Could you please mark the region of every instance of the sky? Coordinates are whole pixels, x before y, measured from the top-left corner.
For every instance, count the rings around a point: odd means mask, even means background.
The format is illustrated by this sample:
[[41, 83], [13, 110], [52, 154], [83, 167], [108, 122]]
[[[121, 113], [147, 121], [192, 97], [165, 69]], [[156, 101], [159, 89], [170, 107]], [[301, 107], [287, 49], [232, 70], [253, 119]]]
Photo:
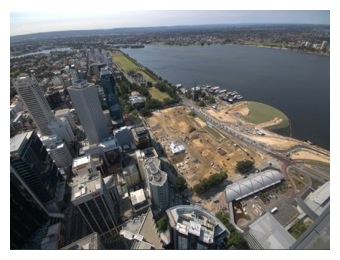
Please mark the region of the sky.
[[241, 10], [237, 11], [223, 10], [156, 10], [108, 10], [103, 9], [94, 11], [87, 10], [70, 11], [66, 9], [52, 12], [50, 11], [14, 11], [10, 13], [10, 36], [42, 32], [70, 30], [105, 29], [128, 27], [170, 26], [179, 25], [229, 24], [252, 23], [291, 23], [314, 24], [330, 24], [330, 12], [327, 10], [304, 10], [300, 11], [294, 10], [278, 10], [274, 11], [268, 10]]

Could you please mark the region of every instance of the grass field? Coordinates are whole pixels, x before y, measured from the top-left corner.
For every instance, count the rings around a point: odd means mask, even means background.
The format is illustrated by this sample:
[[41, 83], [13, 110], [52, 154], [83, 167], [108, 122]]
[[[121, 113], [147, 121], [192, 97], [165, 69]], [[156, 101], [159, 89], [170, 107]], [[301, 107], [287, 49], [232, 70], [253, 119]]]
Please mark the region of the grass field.
[[279, 117], [277, 118], [282, 118], [283, 121], [278, 125], [271, 127], [271, 129], [277, 129], [284, 128], [289, 126], [289, 120], [287, 116], [283, 113], [277, 109], [268, 105], [262, 103], [254, 102], [248, 102], [249, 114], [249, 115], [242, 117], [246, 120], [252, 123], [257, 124], [264, 123], [274, 119], [274, 118]]
[[208, 126], [204, 126], [202, 129], [208, 133], [214, 138], [218, 141], [221, 141], [224, 137], [214, 129]]
[[152, 82], [154, 82], [154, 79], [151, 77], [136, 64], [135, 63], [120, 52], [110, 52], [112, 58], [123, 71], [127, 73], [129, 71], [133, 70], [142, 74], [143, 78], [147, 81]]
[[153, 87], [151, 88], [148, 89], [148, 90], [152, 97], [153, 98], [162, 102], [165, 98], [169, 98], [170, 99], [169, 95], [167, 93], [159, 91], [157, 88]]

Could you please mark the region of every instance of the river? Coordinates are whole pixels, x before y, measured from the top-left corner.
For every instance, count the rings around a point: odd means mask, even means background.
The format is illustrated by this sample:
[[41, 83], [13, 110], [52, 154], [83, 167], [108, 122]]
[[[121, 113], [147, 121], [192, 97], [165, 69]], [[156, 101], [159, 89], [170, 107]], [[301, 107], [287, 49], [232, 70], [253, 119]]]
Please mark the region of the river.
[[32, 56], [40, 54], [50, 54], [50, 52], [68, 52], [72, 51], [72, 49], [67, 47], [63, 48], [57, 48], [45, 50], [34, 52], [24, 54], [16, 56], [12, 56], [11, 59], [14, 58], [20, 58], [25, 57]]
[[[244, 100], [260, 102], [276, 107], [288, 116], [291, 123], [292, 137], [301, 140], [309, 140], [319, 146], [329, 150], [330, 146], [330, 57], [287, 50], [233, 45], [189, 46], [176, 46], [147, 45], [143, 49], [122, 49], [125, 53], [163, 78], [174, 84], [180, 83], [186, 87], [191, 87], [196, 83], [197, 85], [205, 83], [218, 86], [222, 89], [234, 90], [243, 96]], [[289, 131], [280, 131], [281, 134], [287, 134]]]

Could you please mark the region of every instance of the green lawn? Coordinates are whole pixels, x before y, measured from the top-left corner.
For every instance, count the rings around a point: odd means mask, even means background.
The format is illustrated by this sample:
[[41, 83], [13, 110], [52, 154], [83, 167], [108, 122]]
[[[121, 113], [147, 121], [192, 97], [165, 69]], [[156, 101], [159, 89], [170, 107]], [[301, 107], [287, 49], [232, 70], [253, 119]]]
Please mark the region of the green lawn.
[[262, 103], [254, 102], [248, 102], [249, 114], [249, 115], [242, 117], [246, 120], [252, 123], [257, 124], [267, 122], [275, 118], [275, 117], [282, 118], [283, 121], [278, 125], [269, 128], [272, 129], [278, 129], [285, 128], [289, 126], [289, 120], [287, 116], [283, 113], [277, 109], [271, 106]]
[[147, 81], [154, 82], [154, 79], [151, 77], [146, 73], [133, 61], [120, 52], [110, 52], [112, 58], [123, 71], [127, 73], [127, 72], [132, 70], [138, 72], [142, 74], [143, 78]]
[[153, 88], [149, 88], [148, 90], [152, 97], [153, 98], [162, 102], [165, 98], [169, 98], [170, 99], [169, 95], [167, 93], [159, 91], [156, 87], [151, 87]]

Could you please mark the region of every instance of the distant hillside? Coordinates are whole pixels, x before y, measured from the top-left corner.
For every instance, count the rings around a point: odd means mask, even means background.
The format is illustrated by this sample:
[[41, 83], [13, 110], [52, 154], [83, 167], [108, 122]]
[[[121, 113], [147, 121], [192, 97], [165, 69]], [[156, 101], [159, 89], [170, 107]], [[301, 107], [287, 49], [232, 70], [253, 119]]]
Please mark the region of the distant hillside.
[[329, 25], [310, 25], [278, 24], [215, 24], [213, 25], [205, 25], [183, 26], [173, 26], [151, 27], [118, 28], [112, 29], [79, 30], [60, 31], [29, 34], [25, 35], [11, 36], [10, 39], [12, 43], [17, 42], [32, 40], [38, 40], [75, 37], [94, 36], [124, 35], [133, 34], [158, 33], [162, 32], [162, 33], [178, 31], [179, 32], [187, 31], [214, 30], [227, 29], [248, 28], [252, 27], [271, 28], [274, 26], [285, 27], [297, 27], [301, 26], [308, 27], [315, 27], [322, 28], [329, 31]]

